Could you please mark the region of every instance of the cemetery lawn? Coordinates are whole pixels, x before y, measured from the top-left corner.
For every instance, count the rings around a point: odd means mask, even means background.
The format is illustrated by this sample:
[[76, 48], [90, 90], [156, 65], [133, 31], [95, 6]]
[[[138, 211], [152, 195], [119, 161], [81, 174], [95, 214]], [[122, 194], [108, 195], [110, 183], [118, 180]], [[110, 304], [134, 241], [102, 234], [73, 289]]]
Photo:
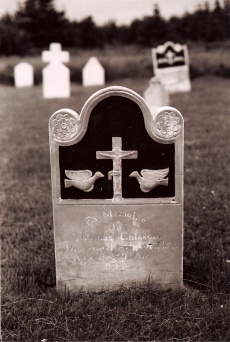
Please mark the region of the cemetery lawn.
[[[48, 133], [48, 120], [55, 111], [61, 108], [71, 108], [79, 113], [86, 100], [99, 88], [95, 87], [84, 88], [77, 84], [72, 85], [72, 95], [70, 99], [44, 100], [40, 85], [30, 89], [18, 89], [8, 86], [0, 86], [1, 143], [1, 175], [0, 179], [1, 199], [2, 301], [2, 337], [4, 342], [23, 341], [33, 342], [45, 339], [49, 342], [78, 341], [230, 341], [230, 281], [230, 240], [229, 233], [230, 189], [229, 185], [230, 173], [230, 146], [229, 142], [230, 122], [229, 118], [230, 94], [230, 79], [211, 76], [205, 76], [192, 81], [192, 93], [171, 95], [170, 104], [181, 112], [185, 121], [185, 197], [184, 220], [184, 288], [176, 291], [164, 290], [149, 282], [140, 286], [130, 288], [122, 287], [116, 291], [94, 293], [58, 294], [55, 289], [55, 266]], [[129, 87], [141, 95], [148, 85], [148, 78], [132, 79], [123, 79], [106, 85], [117, 85]]]

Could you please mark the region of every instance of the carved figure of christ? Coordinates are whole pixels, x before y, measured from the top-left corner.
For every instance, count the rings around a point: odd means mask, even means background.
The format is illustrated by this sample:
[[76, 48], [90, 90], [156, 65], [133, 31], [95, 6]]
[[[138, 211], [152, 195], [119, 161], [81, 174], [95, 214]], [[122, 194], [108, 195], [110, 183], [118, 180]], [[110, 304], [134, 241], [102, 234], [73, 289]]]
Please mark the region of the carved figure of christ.
[[112, 159], [113, 161], [113, 170], [108, 172], [108, 179], [111, 180], [113, 176], [113, 185], [114, 197], [113, 195], [114, 202], [119, 202], [122, 198], [122, 159], [137, 159], [138, 152], [136, 151], [123, 151], [122, 148], [122, 141], [121, 137], [113, 137], [112, 140], [112, 151], [97, 151], [96, 154], [96, 158], [99, 159]]

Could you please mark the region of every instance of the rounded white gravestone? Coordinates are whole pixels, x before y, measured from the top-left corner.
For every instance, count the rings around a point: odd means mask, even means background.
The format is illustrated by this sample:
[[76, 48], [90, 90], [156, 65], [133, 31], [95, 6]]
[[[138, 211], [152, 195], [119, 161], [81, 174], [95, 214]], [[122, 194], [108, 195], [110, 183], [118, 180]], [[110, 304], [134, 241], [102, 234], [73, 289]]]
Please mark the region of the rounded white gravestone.
[[14, 67], [14, 77], [15, 85], [17, 88], [24, 87], [32, 87], [34, 83], [34, 74], [32, 65], [26, 62], [21, 62]]
[[105, 83], [105, 71], [103, 67], [100, 63], [96, 57], [90, 57], [88, 61], [84, 67], [82, 71], [83, 85], [83, 86], [87, 86], [104, 85]]

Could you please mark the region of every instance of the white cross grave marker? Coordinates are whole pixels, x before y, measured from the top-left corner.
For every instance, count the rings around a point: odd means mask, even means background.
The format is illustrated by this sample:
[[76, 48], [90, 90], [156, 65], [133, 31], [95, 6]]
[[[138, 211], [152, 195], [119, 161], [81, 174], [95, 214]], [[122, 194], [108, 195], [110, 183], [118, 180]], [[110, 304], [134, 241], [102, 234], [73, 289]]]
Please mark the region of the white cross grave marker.
[[62, 48], [60, 43], [51, 43], [50, 46], [50, 50], [48, 51], [43, 51], [42, 54], [42, 58], [43, 62], [49, 62], [51, 63], [56, 62], [60, 63], [62, 62], [64, 63], [69, 62], [69, 52], [65, 51], [62, 51]]
[[70, 72], [68, 68], [61, 63], [69, 62], [69, 52], [61, 50], [61, 43], [50, 43], [50, 51], [42, 51], [42, 58], [43, 62], [47, 62], [50, 63], [43, 70], [43, 94], [44, 98], [49, 98], [70, 97]]

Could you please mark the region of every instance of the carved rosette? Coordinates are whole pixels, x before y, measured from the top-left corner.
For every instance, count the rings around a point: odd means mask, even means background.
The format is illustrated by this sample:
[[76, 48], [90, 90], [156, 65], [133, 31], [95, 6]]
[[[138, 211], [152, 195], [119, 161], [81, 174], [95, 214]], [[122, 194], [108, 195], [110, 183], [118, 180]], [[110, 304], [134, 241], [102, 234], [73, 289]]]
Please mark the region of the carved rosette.
[[159, 113], [157, 116], [155, 120], [155, 133], [161, 138], [165, 139], [169, 139], [176, 138], [179, 134], [181, 130], [182, 124], [180, 116], [175, 112], [169, 111], [165, 111], [167, 112]]
[[58, 140], [65, 141], [70, 140], [76, 133], [78, 129], [78, 124], [77, 119], [72, 115], [67, 113], [65, 114], [58, 113], [55, 117], [51, 122], [51, 130], [54, 138]]

